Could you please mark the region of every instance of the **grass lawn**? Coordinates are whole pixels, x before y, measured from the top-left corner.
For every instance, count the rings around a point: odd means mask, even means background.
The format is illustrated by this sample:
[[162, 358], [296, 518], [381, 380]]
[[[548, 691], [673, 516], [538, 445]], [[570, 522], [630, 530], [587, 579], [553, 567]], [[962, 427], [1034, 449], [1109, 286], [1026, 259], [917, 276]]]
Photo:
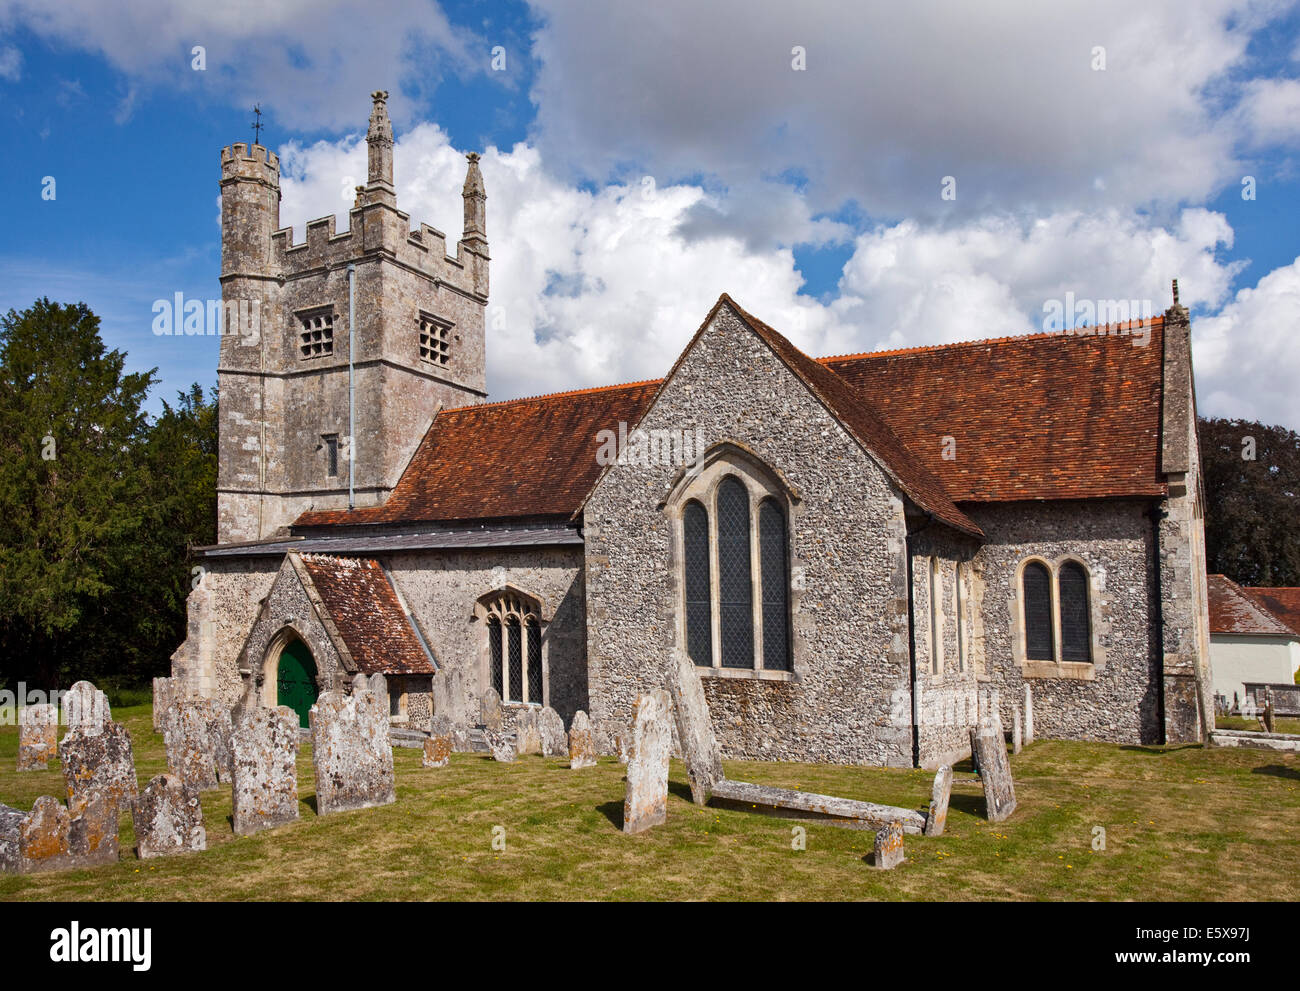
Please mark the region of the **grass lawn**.
[[[1215, 721], [1217, 729], [1260, 731], [1260, 724], [1258, 719], [1252, 718], [1248, 719], [1240, 716], [1218, 716]], [[1279, 733], [1300, 734], [1300, 718], [1286, 717], [1275, 717], [1275, 731]]]
[[[388, 807], [316, 817], [308, 746], [299, 760], [301, 821], [251, 837], [232, 836], [229, 790], [203, 793], [208, 851], [142, 863], [135, 858], [129, 814], [122, 821], [123, 859], [116, 865], [62, 874], [0, 877], [0, 900], [531, 899], [1086, 899], [1293, 899], [1296, 885], [1290, 870], [1259, 870], [1258, 865], [1300, 863], [1300, 759], [1292, 755], [1242, 749], [1158, 748], [1040, 741], [1011, 759], [1020, 807], [1010, 820], [994, 825], [983, 819], [983, 795], [975, 784], [955, 785], [945, 837], [906, 837], [906, 863], [891, 872], [875, 872], [864, 859], [872, 846], [872, 833], [691, 805], [682, 765], [671, 766], [668, 823], [635, 837], [620, 833], [624, 768], [611, 758], [583, 771], [570, 771], [562, 760], [530, 757], [505, 766], [478, 755], [453, 755], [450, 768], [425, 770], [417, 750], [396, 750], [397, 804]], [[727, 772], [735, 778], [911, 807], [925, 805], [933, 775], [920, 771], [727, 761]], [[0, 802], [26, 810], [41, 793], [65, 797], [59, 770], [16, 774], [17, 729], [0, 727]], [[148, 706], [114, 712], [131, 729], [141, 786], [166, 768], [162, 740], [151, 732]], [[806, 851], [791, 850], [794, 825], [807, 828]], [[491, 848], [494, 826], [506, 828], [506, 851]], [[1095, 826], [1105, 827], [1105, 851], [1092, 850]]]

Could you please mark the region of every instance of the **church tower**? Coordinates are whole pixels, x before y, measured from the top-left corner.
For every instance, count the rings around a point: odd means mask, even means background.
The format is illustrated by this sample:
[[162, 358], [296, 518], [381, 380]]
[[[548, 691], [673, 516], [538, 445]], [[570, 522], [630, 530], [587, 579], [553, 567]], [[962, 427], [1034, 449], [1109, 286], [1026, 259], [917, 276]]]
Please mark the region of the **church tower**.
[[221, 543], [255, 540], [281, 533], [301, 512], [376, 505], [387, 497], [437, 409], [478, 403], [485, 398], [485, 321], [489, 265], [484, 188], [476, 154], [470, 153], [464, 188], [464, 229], [454, 257], [446, 255], [446, 235], [424, 223], [412, 231], [409, 216], [398, 209], [393, 178], [393, 133], [386, 107], [387, 91], [376, 91], [369, 123], [367, 184], [357, 188], [347, 233], [336, 233], [334, 215], [308, 222], [305, 241], [294, 245], [292, 228], [279, 228], [280, 177], [278, 157], [261, 145], [236, 143], [221, 152], [222, 296], [227, 325], [222, 335], [218, 370], [219, 416], [218, 537]]

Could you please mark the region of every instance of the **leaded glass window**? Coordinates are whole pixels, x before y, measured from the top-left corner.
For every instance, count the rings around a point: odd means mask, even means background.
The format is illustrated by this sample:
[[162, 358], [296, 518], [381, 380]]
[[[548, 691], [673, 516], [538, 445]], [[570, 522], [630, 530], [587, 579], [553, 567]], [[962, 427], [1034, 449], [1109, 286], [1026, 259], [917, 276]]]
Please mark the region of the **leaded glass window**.
[[1026, 659], [1031, 660], [1055, 661], [1050, 576], [1046, 566], [1038, 562], [1032, 562], [1025, 567], [1022, 576], [1026, 645]]
[[686, 626], [688, 656], [699, 666], [711, 667], [713, 662], [709, 530], [707, 512], [699, 502], [693, 500], [687, 504], [683, 516]]
[[1091, 662], [1090, 624], [1087, 575], [1082, 566], [1075, 562], [1067, 562], [1060, 569], [1058, 578], [1059, 603], [1061, 623], [1061, 639], [1062, 661]]
[[759, 536], [762, 595], [763, 664], [764, 669], [790, 670], [786, 536], [785, 514], [773, 499], [767, 499], [760, 505], [759, 520]]
[[494, 615], [487, 619], [487, 625], [489, 637], [489, 663], [492, 687], [500, 697], [504, 698], [502, 640], [502, 630], [500, 621]]
[[721, 665], [725, 667], [754, 667], [753, 599], [749, 497], [744, 485], [730, 476], [718, 488], [717, 509]]
[[520, 624], [516, 618], [511, 617], [506, 620], [506, 629], [508, 650], [507, 701], [523, 701], [523, 676], [521, 635]]
[[528, 696], [526, 701], [539, 704], [543, 702], [543, 683], [540, 628], [534, 619], [530, 618], [526, 622], [528, 661]]

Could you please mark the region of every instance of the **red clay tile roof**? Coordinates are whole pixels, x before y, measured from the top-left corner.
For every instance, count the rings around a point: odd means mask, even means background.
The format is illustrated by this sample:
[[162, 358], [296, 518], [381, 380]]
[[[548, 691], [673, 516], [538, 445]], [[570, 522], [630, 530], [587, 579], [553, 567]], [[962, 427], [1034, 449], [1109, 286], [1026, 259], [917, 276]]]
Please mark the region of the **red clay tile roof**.
[[369, 559], [302, 554], [301, 560], [359, 670], [366, 674], [434, 674], [434, 667], [412, 627], [389, 579], [377, 561]]
[[644, 382], [457, 408], [438, 413], [387, 502], [380, 506], [349, 511], [307, 512], [296, 521], [298, 526], [501, 519], [572, 514], [600, 474], [598, 432], [607, 429], [616, 431], [621, 420], [632, 430], [647, 408], [659, 382]]
[[[1142, 325], [1150, 331], [1149, 343], [1137, 347], [1131, 335], [1079, 336], [1044, 334], [821, 359], [871, 402], [908, 447], [941, 480], [953, 500], [979, 502], [1163, 495], [1166, 490], [1159, 473], [1163, 319], [1158, 317]], [[943, 459], [944, 437], [953, 437], [955, 458]]]
[[1300, 637], [1300, 587], [1242, 587], [1241, 590]]
[[[877, 458], [910, 498], [948, 524], [978, 535], [978, 528], [955, 503], [1118, 497], [1159, 497], [1167, 492], [1159, 471], [1163, 318], [1109, 328], [1113, 333], [1090, 336], [1043, 334], [812, 360], [769, 326], [744, 312], [724, 293], [700, 329], [707, 325], [719, 306], [728, 303]], [[385, 505], [350, 511], [306, 512], [296, 526], [470, 521], [570, 515], [577, 511], [599, 475], [597, 434], [624, 421], [630, 430], [639, 422], [665, 379], [444, 410], [437, 416]], [[1117, 330], [1147, 328], [1151, 337], [1144, 347]], [[955, 441], [955, 458], [944, 459], [944, 437]]]
[[1207, 575], [1210, 627], [1212, 633], [1260, 635], [1294, 635], [1289, 628], [1258, 603], [1239, 586], [1222, 574]]

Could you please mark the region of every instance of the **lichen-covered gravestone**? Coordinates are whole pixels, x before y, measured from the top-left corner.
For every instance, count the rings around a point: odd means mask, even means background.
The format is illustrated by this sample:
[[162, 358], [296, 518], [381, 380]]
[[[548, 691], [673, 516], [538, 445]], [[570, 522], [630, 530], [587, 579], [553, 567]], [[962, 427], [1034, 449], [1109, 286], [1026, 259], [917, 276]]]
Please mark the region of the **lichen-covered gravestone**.
[[117, 862], [119, 858], [119, 807], [110, 796], [96, 792], [83, 797], [69, 809], [70, 815], [69, 846], [76, 867], [85, 867]]
[[88, 681], [78, 681], [63, 695], [64, 719], [69, 730], [84, 729], [92, 735], [112, 720], [111, 710], [105, 694]]
[[132, 813], [140, 859], [146, 859], [206, 849], [206, 834], [203, 824], [201, 802], [197, 792], [185, 788], [181, 780], [174, 775], [164, 774], [153, 778], [142, 792]]
[[300, 741], [298, 716], [292, 709], [282, 706], [274, 709], [257, 708], [247, 711], [232, 736], [233, 762], [232, 814], [234, 832], [238, 835], [249, 835], [264, 829], [292, 822], [299, 819], [296, 762]]
[[387, 703], [370, 691], [357, 692], [349, 697], [333, 690], [322, 694], [310, 711], [309, 716], [318, 815], [390, 804], [395, 801], [395, 785]]
[[694, 664], [683, 650], [674, 649], [667, 673], [667, 687], [672, 703], [679, 741], [690, 784], [693, 802], [698, 805], [706, 805], [715, 783], [724, 777], [720, 753], [700, 678]]
[[488, 729], [484, 732], [492, 756], [495, 761], [504, 763], [513, 762], [517, 754], [515, 744], [503, 732]]
[[976, 759], [985, 796], [987, 817], [989, 821], [996, 822], [1006, 820], [1016, 809], [1016, 801], [1007, 752], [1000, 725], [995, 721], [985, 719], [978, 727], [970, 730], [972, 752]]
[[503, 727], [502, 703], [501, 698], [494, 688], [488, 688], [482, 695], [480, 707], [480, 722], [486, 730], [500, 732]]
[[932, 787], [932, 795], [923, 831], [924, 835], [935, 837], [941, 836], [945, 828], [952, 787], [952, 770], [950, 766], [944, 765], [938, 769]]
[[568, 742], [562, 717], [552, 708], [548, 706], [543, 709], [538, 718], [538, 727], [541, 737], [541, 751], [544, 756], [563, 756], [567, 754]]
[[33, 873], [84, 868], [117, 862], [119, 855], [117, 807], [109, 797], [100, 793], [93, 793], [72, 809], [65, 808], [57, 799], [49, 796], [38, 798], [29, 814], [0, 805], [0, 873]]
[[99, 726], [83, 722], [80, 726], [69, 730], [59, 744], [59, 755], [70, 807], [86, 801], [92, 792], [104, 792], [118, 808], [137, 798], [138, 788], [130, 735], [125, 726], [112, 722]]
[[518, 755], [533, 755], [542, 753], [542, 740], [538, 724], [538, 712], [530, 708], [517, 712], [515, 723], [516, 749]]
[[627, 767], [623, 830], [626, 834], [638, 833], [666, 821], [669, 763], [672, 746], [669, 709], [671, 705], [667, 692], [656, 690], [639, 697], [635, 705], [631, 748]]
[[430, 737], [424, 741], [422, 765], [427, 768], [440, 768], [448, 766], [454, 743], [454, 729], [450, 719], [444, 715], [436, 715], [432, 718]]
[[26, 705], [19, 715], [19, 737], [17, 761], [17, 771], [46, 770], [49, 761], [58, 756], [58, 710], [53, 704]]
[[21, 825], [26, 814], [16, 809], [0, 804], [0, 873], [11, 874], [18, 874], [21, 866], [20, 845]]
[[177, 697], [176, 683], [172, 678], [154, 678], [153, 683], [152, 716], [154, 733], [159, 733], [163, 732], [164, 716]]
[[216, 699], [176, 702], [165, 721], [165, 738], [169, 773], [179, 777], [187, 788], [202, 791], [217, 788], [221, 780], [230, 781], [230, 757], [231, 720], [229, 710]]
[[879, 869], [892, 869], [902, 862], [904, 858], [904, 844], [901, 824], [892, 822], [876, 832], [873, 855], [873, 866]]
[[597, 765], [596, 751], [589, 717], [585, 711], [579, 710], [574, 716], [568, 735], [569, 761], [570, 769], [578, 769]]

